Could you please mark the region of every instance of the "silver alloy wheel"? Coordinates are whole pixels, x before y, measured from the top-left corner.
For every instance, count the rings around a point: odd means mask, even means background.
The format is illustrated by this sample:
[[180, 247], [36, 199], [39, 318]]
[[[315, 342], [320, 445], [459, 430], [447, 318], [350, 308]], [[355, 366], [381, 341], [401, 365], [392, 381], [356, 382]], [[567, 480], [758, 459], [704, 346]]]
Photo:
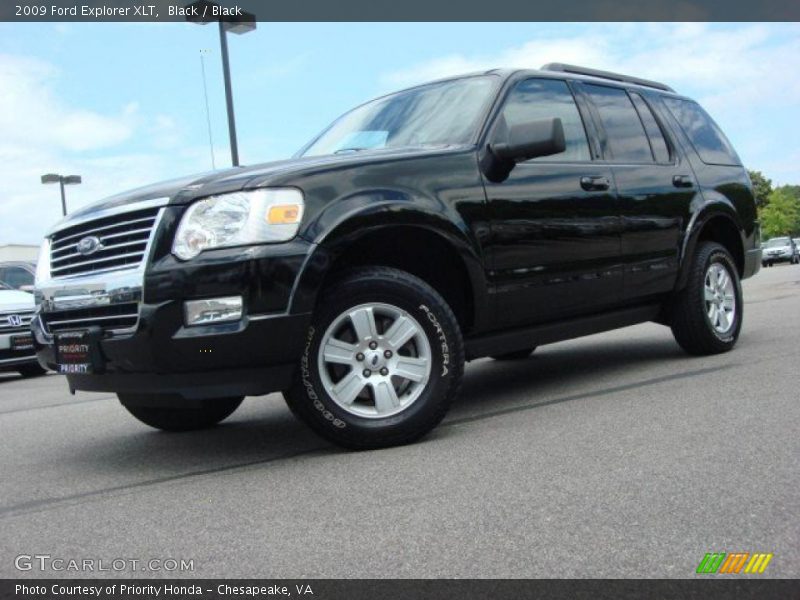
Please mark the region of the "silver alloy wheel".
[[371, 418], [382, 418], [394, 415], [406, 409], [420, 397], [430, 378], [432, 359], [431, 347], [423, 328], [415, 318], [400, 308], [384, 303], [367, 303], [350, 308], [337, 317], [326, 330], [322, 338], [318, 355], [318, 366], [321, 379], [327, 393], [342, 409], [357, 416]]
[[719, 334], [727, 334], [733, 327], [735, 322], [737, 309], [734, 282], [733, 278], [727, 268], [722, 263], [712, 263], [705, 274], [704, 295], [706, 313], [712, 328]]

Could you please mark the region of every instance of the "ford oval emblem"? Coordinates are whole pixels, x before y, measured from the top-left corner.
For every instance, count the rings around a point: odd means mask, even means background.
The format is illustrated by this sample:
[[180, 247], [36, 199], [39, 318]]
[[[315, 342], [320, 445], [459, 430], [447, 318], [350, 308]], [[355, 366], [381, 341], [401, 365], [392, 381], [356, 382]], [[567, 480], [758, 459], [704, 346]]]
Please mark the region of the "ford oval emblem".
[[101, 240], [95, 236], [89, 236], [80, 240], [76, 246], [76, 251], [82, 255], [87, 256], [92, 254], [103, 248]]

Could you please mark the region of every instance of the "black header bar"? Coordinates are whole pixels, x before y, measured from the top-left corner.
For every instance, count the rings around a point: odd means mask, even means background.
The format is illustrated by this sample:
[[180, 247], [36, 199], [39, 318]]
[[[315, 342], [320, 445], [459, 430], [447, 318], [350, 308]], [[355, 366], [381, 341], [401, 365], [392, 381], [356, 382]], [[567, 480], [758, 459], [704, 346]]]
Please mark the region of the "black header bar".
[[148, 22], [183, 21], [187, 19], [243, 19], [249, 13], [258, 21], [278, 22], [291, 21], [361, 22], [376, 21], [462, 22], [477, 21], [670, 21], [774, 21], [800, 21], [800, 3], [786, 0], [632, 0], [495, 0], [491, 2], [484, 0], [305, 0], [301, 3], [275, 0], [219, 0], [215, 2], [195, 3], [209, 5], [205, 15], [194, 14], [189, 8], [190, 0], [3, 0], [0, 4], [0, 20], [8, 22], [75, 21], [93, 22], [136, 21]]

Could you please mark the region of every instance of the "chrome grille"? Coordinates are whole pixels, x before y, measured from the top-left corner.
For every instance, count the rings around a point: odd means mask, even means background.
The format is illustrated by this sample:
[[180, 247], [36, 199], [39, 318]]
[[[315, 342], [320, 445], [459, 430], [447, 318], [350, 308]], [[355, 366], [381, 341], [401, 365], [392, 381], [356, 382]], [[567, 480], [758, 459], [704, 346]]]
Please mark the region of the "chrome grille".
[[[34, 310], [22, 311], [6, 311], [0, 312], [0, 334], [15, 333], [25, 333], [30, 331], [30, 323], [34, 314]], [[18, 317], [21, 322], [19, 325], [12, 323], [11, 317], [15, 322], [17, 320], [12, 317]]]
[[97, 307], [41, 313], [42, 323], [46, 332], [51, 333], [72, 330], [86, 329], [91, 326], [99, 326], [106, 330], [112, 330], [116, 331], [133, 329], [136, 325], [138, 320], [138, 303], [130, 302]]
[[[147, 247], [155, 226], [160, 208], [150, 208], [85, 222], [59, 231], [53, 234], [51, 242], [51, 261], [50, 276], [55, 278], [79, 274], [93, 273], [136, 268], [144, 261]], [[79, 241], [91, 236], [96, 237], [102, 245], [89, 255], [78, 252]]]

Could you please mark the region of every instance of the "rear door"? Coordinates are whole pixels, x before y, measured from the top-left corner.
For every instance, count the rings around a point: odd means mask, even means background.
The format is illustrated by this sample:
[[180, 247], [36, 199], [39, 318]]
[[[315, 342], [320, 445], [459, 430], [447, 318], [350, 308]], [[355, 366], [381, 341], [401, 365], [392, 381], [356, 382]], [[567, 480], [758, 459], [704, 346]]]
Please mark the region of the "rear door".
[[676, 151], [676, 146], [665, 133], [666, 129], [654, 113], [644, 95], [635, 89], [583, 83], [580, 87], [591, 101], [593, 115], [598, 124], [603, 155], [612, 170], [618, 193], [622, 232], [622, 256], [624, 263], [624, 295], [627, 300], [636, 300], [664, 293], [673, 289], [677, 276], [684, 232], [691, 215], [691, 204], [698, 192], [691, 164]]
[[599, 310], [618, 301], [622, 287], [619, 218], [610, 166], [595, 161], [587, 132], [588, 115], [582, 114], [569, 86], [563, 79], [531, 78], [516, 83], [507, 96], [493, 127], [494, 134], [503, 127], [546, 118], [561, 117], [567, 144], [566, 150], [560, 154], [538, 158], [517, 164], [507, 179], [499, 183], [485, 180], [491, 223], [490, 261], [497, 302], [498, 325], [506, 326], [546, 321]]

